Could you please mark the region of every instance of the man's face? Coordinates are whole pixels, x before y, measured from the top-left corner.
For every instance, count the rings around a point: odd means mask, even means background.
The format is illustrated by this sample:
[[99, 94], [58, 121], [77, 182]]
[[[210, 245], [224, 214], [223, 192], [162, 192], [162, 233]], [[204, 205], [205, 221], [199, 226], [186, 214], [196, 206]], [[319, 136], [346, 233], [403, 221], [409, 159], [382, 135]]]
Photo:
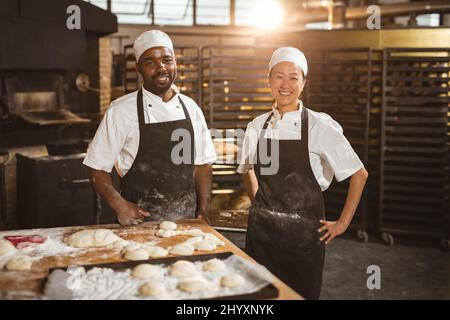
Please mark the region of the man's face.
[[281, 62], [273, 67], [270, 73], [269, 84], [273, 97], [276, 101], [278, 106], [285, 106], [290, 105], [296, 102], [304, 88], [306, 81], [303, 77], [303, 72], [298, 66], [291, 62]]
[[136, 70], [142, 75], [144, 83], [144, 87], [151, 92], [157, 95], [162, 94], [169, 90], [177, 75], [176, 61], [170, 49], [166, 47], [155, 47], [147, 50], [141, 55], [136, 65]]

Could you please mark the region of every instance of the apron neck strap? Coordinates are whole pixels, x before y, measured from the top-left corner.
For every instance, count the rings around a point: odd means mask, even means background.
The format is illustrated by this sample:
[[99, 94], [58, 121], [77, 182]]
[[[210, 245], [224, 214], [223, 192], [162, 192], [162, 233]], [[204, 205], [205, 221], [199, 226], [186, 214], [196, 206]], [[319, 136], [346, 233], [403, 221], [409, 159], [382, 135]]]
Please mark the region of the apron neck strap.
[[178, 95], [178, 99], [182, 106], [184, 114], [185, 114], [185, 119], [187, 120], [191, 120], [190, 117], [190, 116], [184, 103], [180, 96], [181, 95]]
[[273, 112], [271, 112], [268, 117], [267, 117], [265, 121], [262, 129], [263, 131], [267, 129], [268, 125], [268, 123], [269, 123], [272, 116], [273, 116]]
[[139, 125], [141, 127], [145, 124], [144, 117], [143, 108], [144, 110], [143, 101], [143, 94], [142, 89], [139, 89], [137, 95], [137, 110]]
[[[144, 116], [143, 94], [142, 89], [142, 88], [138, 90], [137, 95], [137, 110], [139, 125], [141, 127], [145, 125]], [[178, 99], [181, 104], [186, 120], [190, 120], [190, 116], [184, 103], [180, 97], [178, 95]]]
[[302, 139], [308, 140], [308, 111], [306, 107], [302, 107], [301, 118], [301, 135]]
[[[308, 136], [308, 113], [306, 107], [303, 106], [302, 108], [301, 115], [301, 136], [303, 140], [304, 136], [307, 140]], [[267, 129], [269, 123], [272, 116], [273, 116], [273, 112], [271, 112], [265, 121], [262, 129], [263, 131]]]

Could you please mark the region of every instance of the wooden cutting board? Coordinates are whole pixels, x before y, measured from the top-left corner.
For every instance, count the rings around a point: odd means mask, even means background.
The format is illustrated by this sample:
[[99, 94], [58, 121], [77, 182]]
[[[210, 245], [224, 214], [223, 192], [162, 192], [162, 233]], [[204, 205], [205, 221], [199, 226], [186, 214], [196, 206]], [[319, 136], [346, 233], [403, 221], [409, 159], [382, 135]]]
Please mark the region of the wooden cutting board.
[[[120, 254], [119, 250], [115, 249], [95, 248], [96, 249], [83, 250], [73, 253], [44, 257], [34, 263], [31, 270], [27, 271], [14, 271], [0, 270], [0, 292], [7, 293], [6, 298], [25, 298], [31, 294], [26, 292], [38, 293], [42, 292], [45, 280], [48, 274], [48, 270], [54, 268], [63, 268], [72, 265], [89, 265], [93, 264], [121, 262], [126, 261]], [[111, 230], [123, 239], [143, 243], [155, 240], [160, 242], [156, 245], [167, 248], [190, 238], [189, 236], [178, 236], [167, 238], [160, 238], [155, 235], [160, 222], [154, 221], [152, 222], [145, 222], [139, 225], [124, 227], [118, 224], [110, 225], [98, 225], [92, 226], [70, 227], [64, 228], [64, 237], [68, 237], [75, 232], [82, 230], [98, 228], [106, 228]], [[231, 252], [247, 259], [253, 261], [250, 257], [202, 220], [194, 219], [177, 220], [176, 222], [180, 229], [189, 229], [196, 228], [215, 235], [225, 243], [225, 246], [218, 246], [216, 250], [212, 252], [207, 252], [195, 251], [194, 255], [209, 253]], [[301, 299], [303, 298], [278, 279], [275, 279], [274, 284], [278, 289], [280, 293], [278, 299]], [[181, 257], [179, 256], [169, 255], [166, 257]], [[8, 232], [1, 232], [5, 234]]]

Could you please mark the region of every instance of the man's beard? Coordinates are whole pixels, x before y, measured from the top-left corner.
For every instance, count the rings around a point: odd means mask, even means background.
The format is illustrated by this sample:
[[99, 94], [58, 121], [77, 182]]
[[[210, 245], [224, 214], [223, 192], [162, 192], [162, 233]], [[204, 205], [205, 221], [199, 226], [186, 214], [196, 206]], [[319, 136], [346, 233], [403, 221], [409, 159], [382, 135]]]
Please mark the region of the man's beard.
[[[176, 73], [172, 75], [168, 72], [161, 72], [148, 79], [144, 79], [144, 84], [147, 90], [148, 88], [150, 92], [151, 92], [157, 95], [162, 94], [169, 90], [173, 83], [176, 76]], [[164, 75], [167, 77], [167, 82], [166, 80], [163, 84], [159, 82], [157, 78]]]

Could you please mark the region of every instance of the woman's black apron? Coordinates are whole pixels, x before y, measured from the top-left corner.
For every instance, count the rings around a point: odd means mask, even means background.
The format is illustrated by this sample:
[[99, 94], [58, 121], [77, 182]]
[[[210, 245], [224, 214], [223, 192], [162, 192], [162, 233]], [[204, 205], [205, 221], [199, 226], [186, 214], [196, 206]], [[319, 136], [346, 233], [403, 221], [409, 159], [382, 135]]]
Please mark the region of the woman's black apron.
[[[183, 101], [179, 98], [186, 119], [165, 122], [144, 124], [144, 111], [142, 89], [137, 92], [137, 108], [140, 134], [139, 147], [136, 157], [132, 166], [125, 176], [121, 180], [121, 195], [127, 200], [136, 204], [151, 213], [150, 220], [157, 220], [165, 219], [172, 220], [187, 218], [195, 218], [196, 200], [194, 173], [194, 132], [189, 114]], [[191, 155], [189, 163], [175, 164], [171, 156], [173, 149], [180, 141], [172, 141], [172, 134], [177, 129], [186, 130], [190, 138]]]
[[[259, 186], [255, 199], [250, 210], [246, 243], [246, 250], [254, 259], [265, 266], [278, 277], [306, 299], [318, 299], [320, 294], [325, 253], [324, 245], [320, 240], [318, 230], [321, 225], [319, 220], [324, 218], [324, 202], [320, 187], [314, 176], [310, 163], [308, 145], [308, 111], [303, 106], [301, 114], [301, 140], [278, 140], [279, 144], [279, 169], [277, 175], [262, 175], [261, 170], [263, 166], [258, 156], [255, 166], [255, 172]], [[257, 156], [262, 143], [266, 143], [270, 150], [270, 139], [264, 139], [264, 133], [272, 115], [271, 113], [265, 122], [258, 144]]]

